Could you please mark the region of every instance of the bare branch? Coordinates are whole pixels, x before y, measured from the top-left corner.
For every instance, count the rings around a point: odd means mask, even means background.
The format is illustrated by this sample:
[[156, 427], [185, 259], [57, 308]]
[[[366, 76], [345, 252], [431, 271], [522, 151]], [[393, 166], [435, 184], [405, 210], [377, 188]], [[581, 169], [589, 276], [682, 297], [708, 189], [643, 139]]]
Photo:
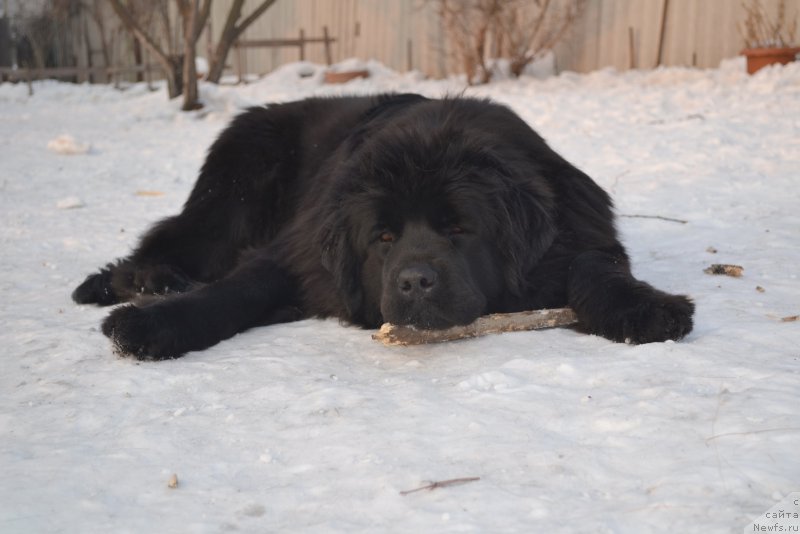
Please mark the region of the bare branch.
[[241, 15], [241, 11], [245, 0], [234, 0], [229, 10], [227, 18], [222, 31], [223, 36], [230, 32], [234, 32], [236, 28], [236, 23]]
[[620, 214], [619, 217], [630, 218], [639, 218], [656, 219], [683, 224], [687, 224], [689, 222], [686, 220], [662, 216], [658, 215], [653, 215], [631, 214]]
[[161, 1], [157, 3], [157, 12], [162, 25], [162, 28], [169, 53], [173, 53], [173, 42], [174, 42], [170, 20], [169, 8], [166, 1]]
[[153, 37], [144, 30], [126, 7], [122, 4], [120, 0], [109, 0], [111, 6], [122, 22], [125, 27], [146, 47], [163, 63], [170, 65], [169, 56], [155, 40]]
[[459, 478], [440, 481], [435, 481], [423, 486], [410, 490], [400, 491], [399, 494], [405, 496], [409, 494], [425, 490], [431, 491], [440, 488], [465, 484], [470, 482], [479, 481], [481, 477], [465, 477], [463, 478]]
[[198, 101], [199, 96], [197, 84], [196, 65], [195, 61], [196, 55], [196, 42], [199, 35], [198, 29], [199, 0], [178, 0], [183, 20], [184, 38], [183, 70], [182, 74], [183, 78], [183, 88], [184, 102], [182, 108], [186, 112], [194, 109], [198, 109], [201, 105]]
[[200, 10], [198, 17], [197, 25], [195, 34], [193, 38], [196, 42], [198, 40], [207, 22], [210, 15], [210, 11], [212, 0], [205, 0]]
[[[519, 75], [525, 67], [545, 50], [551, 49], [565, 34], [577, 17], [586, 0], [561, 0], [557, 3], [550, 0], [437, 0], [437, 10], [457, 59], [461, 62], [469, 83], [490, 81], [492, 73], [491, 66], [486, 64], [493, 58], [506, 57], [510, 59], [512, 75]], [[489, 43], [495, 43], [495, 50], [490, 50]], [[566, 5], [566, 9], [557, 9], [557, 5]]]
[[737, 26], [747, 48], [784, 47], [790, 46], [794, 43], [795, 33], [797, 25], [797, 12], [792, 20], [787, 14], [785, 0], [779, 0], [777, 15], [774, 22], [769, 16], [760, 0], [750, 0], [742, 3], [745, 14], [745, 20]]
[[265, 0], [248, 16], [239, 24], [237, 26], [237, 37], [251, 24], [265, 12], [270, 7], [274, 4], [276, 0]]
[[442, 330], [423, 330], [408, 326], [401, 326], [385, 323], [378, 332], [371, 337], [387, 346], [400, 345], [412, 345], [442, 342], [475, 337], [496, 333], [522, 331], [571, 325], [578, 321], [574, 311], [569, 308], [553, 309], [535, 310], [515, 313], [495, 314], [480, 317], [472, 323], [462, 326], [457, 326]]
[[209, 71], [206, 79], [215, 83], [219, 82], [225, 67], [225, 61], [230, 49], [234, 43], [245, 30], [250, 25], [270, 7], [275, 3], [275, 0], [266, 0], [259, 5], [252, 13], [239, 22], [242, 12], [244, 0], [234, 0], [232, 2], [216, 47], [210, 59]]

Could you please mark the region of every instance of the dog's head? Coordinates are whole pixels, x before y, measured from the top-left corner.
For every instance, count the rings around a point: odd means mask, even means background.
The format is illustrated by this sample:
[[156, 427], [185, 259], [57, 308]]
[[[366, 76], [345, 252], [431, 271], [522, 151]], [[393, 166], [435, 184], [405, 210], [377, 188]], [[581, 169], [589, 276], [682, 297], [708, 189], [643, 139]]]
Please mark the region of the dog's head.
[[[323, 264], [332, 274], [353, 321], [373, 327], [384, 321], [435, 329], [469, 323], [502, 300], [525, 290], [525, 275], [543, 255], [555, 236], [550, 190], [523, 153], [507, 144], [502, 134], [484, 128], [454, 101], [432, 105], [432, 110], [403, 117], [386, 125], [348, 152], [337, 165], [320, 233]], [[503, 108], [482, 103], [491, 112], [515, 116]]]

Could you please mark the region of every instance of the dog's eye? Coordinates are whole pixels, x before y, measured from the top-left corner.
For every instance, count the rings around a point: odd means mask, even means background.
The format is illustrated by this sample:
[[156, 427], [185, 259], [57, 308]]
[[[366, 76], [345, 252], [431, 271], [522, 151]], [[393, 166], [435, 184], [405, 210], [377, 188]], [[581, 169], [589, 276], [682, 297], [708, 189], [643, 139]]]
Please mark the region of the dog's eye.
[[450, 225], [448, 228], [448, 232], [450, 235], [454, 235], [463, 234], [464, 232], [463, 228], [457, 225]]
[[395, 238], [393, 234], [391, 232], [385, 231], [380, 234], [379, 238], [381, 242], [388, 243], [393, 242]]

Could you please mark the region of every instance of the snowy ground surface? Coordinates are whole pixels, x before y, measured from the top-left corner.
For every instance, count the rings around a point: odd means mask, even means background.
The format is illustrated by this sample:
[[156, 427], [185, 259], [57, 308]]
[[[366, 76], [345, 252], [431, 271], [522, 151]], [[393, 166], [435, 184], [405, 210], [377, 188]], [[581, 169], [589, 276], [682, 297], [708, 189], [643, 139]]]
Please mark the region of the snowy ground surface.
[[[735, 532], [800, 485], [800, 322], [780, 321], [800, 311], [800, 63], [747, 77], [741, 61], [732, 61], [710, 71], [678, 69], [623, 73], [610, 71], [496, 83], [466, 91], [510, 105], [557, 149], [615, 196], [619, 215], [657, 215], [687, 220], [685, 224], [656, 219], [621, 218], [618, 224], [639, 276], [666, 291], [689, 293], [697, 302], [696, 329], [682, 342], [628, 347], [566, 329], [506, 335], [420, 348], [383, 348], [365, 331], [318, 319], [252, 330], [208, 350], [163, 363], [139, 363], [116, 357], [97, 327], [108, 310], [73, 305], [68, 295], [87, 273], [128, 251], [150, 223], [181, 208], [211, 140], [243, 106], [319, 94], [415, 91], [434, 96], [462, 91], [458, 81], [427, 81], [415, 74], [399, 75], [373, 64], [374, 77], [338, 87], [320, 86], [320, 71], [307, 64], [290, 65], [245, 88], [203, 86], [204, 111], [185, 114], [161, 92], [40, 82], [30, 98], [24, 85], [0, 85], [0, 526], [2, 532]], [[478, 476], [480, 481], [402, 496], [399, 492], [433, 481]], [[735, 263], [745, 267], [741, 279], [703, 274], [710, 263]], [[172, 473], [179, 475], [179, 488], [166, 487]]]

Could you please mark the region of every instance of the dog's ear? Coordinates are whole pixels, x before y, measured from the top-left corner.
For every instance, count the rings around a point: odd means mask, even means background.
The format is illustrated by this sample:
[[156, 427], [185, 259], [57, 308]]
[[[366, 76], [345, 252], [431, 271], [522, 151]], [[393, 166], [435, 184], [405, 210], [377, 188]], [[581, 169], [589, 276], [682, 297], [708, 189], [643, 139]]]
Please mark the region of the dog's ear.
[[537, 186], [537, 181], [524, 179], [520, 180], [506, 179], [506, 188], [501, 195], [501, 212], [506, 219], [503, 232], [499, 234], [499, 248], [504, 261], [504, 272], [508, 287], [514, 293], [518, 294], [525, 289], [527, 275], [545, 254], [552, 244], [556, 236], [557, 230], [553, 214], [553, 200], [550, 192]]
[[477, 175], [482, 177], [480, 186], [485, 192], [484, 199], [490, 203], [490, 217], [494, 219], [497, 249], [501, 258], [506, 285], [512, 294], [520, 295], [526, 288], [528, 274], [545, 254], [552, 244], [557, 234], [554, 193], [531, 161], [502, 155], [491, 149], [481, 148], [470, 153], [471, 159], [480, 170]]
[[327, 208], [327, 214], [323, 217], [317, 237], [317, 243], [321, 251], [321, 264], [332, 276], [337, 289], [348, 313], [348, 319], [352, 320], [359, 315], [363, 304], [363, 290], [361, 286], [361, 266], [352, 243], [351, 233], [346, 215], [340, 207], [332, 205]]

